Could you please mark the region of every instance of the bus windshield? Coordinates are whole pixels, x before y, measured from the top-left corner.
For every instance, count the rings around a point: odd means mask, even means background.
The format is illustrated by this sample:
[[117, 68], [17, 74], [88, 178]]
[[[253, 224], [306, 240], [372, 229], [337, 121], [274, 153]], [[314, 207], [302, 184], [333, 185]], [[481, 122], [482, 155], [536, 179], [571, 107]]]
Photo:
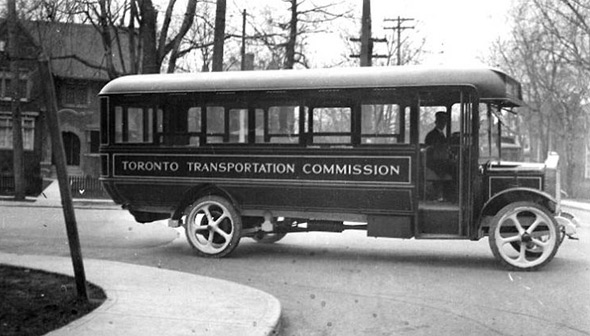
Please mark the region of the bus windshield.
[[491, 160], [522, 161], [524, 153], [521, 143], [522, 136], [512, 128], [512, 120], [516, 114], [511, 110], [509, 111], [501, 109], [498, 105], [488, 104], [480, 104], [479, 143], [479, 160], [481, 164]]

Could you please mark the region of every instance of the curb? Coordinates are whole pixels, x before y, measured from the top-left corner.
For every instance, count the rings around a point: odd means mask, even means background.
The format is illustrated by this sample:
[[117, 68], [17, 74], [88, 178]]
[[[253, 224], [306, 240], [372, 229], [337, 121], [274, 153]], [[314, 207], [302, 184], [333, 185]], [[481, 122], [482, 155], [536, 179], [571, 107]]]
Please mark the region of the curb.
[[575, 201], [566, 200], [562, 200], [561, 205], [563, 206], [561, 207], [566, 207], [579, 210], [586, 211], [590, 211], [590, 203]]
[[[28, 197], [23, 201], [15, 201], [10, 197], [0, 196], [0, 207], [32, 207], [55, 208], [62, 208], [61, 200], [50, 200], [39, 198], [32, 198]], [[87, 209], [121, 210], [121, 206], [110, 200], [88, 199], [74, 199], [72, 200], [74, 208]]]
[[[167, 335], [242, 335], [261, 336], [276, 335], [280, 327], [281, 307], [280, 302], [274, 296], [247, 286], [227, 281], [182, 272], [102, 260], [86, 259], [84, 262], [88, 281], [100, 287], [105, 291], [107, 298], [103, 304], [90, 313], [61, 328], [47, 334], [51, 336], [97, 336], [101, 335], [120, 336]], [[17, 255], [0, 252], [0, 263], [43, 270], [73, 276], [71, 259], [63, 257], [23, 255]]]

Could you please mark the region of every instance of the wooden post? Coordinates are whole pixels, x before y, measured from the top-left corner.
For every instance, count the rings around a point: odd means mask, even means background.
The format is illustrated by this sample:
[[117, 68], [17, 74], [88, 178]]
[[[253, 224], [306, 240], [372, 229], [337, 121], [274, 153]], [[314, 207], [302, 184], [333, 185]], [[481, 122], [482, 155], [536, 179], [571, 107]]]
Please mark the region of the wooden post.
[[371, 19], [370, 0], [363, 0], [362, 15], [361, 34], [360, 43], [361, 41], [360, 64], [361, 67], [372, 66], [372, 43], [371, 39], [372, 35]]
[[242, 71], [246, 70], [246, 24], [247, 12], [244, 8], [242, 15], [242, 29], [241, 50], [241, 69]]
[[50, 134], [61, 198], [61, 202], [63, 210], [75, 278], [78, 296], [82, 300], [88, 301], [88, 297], [85, 274], [81, 250], [74, 209], [68, 181], [65, 152], [58, 119], [57, 110], [57, 103], [55, 95], [54, 81], [49, 66], [49, 62], [47, 56], [43, 54], [39, 58], [39, 70], [42, 83], [42, 90], [46, 106], [46, 112], [47, 124]]
[[226, 21], [225, 17], [226, 13], [226, 0], [216, 0], [216, 14], [214, 32], [214, 43], [213, 50], [212, 71], [214, 72], [223, 71], [224, 44], [225, 42], [225, 29]]
[[8, 95], [11, 99], [12, 123], [13, 137], [13, 165], [14, 187], [14, 196], [15, 200], [25, 200], [25, 188], [24, 157], [21, 110], [20, 101], [20, 84], [20, 74], [18, 62], [19, 55], [17, 36], [17, 17], [15, 0], [9, 0], [7, 4], [8, 6], [8, 17], [7, 21], [8, 29], [8, 49], [10, 72], [12, 75], [11, 87], [6, 88]]

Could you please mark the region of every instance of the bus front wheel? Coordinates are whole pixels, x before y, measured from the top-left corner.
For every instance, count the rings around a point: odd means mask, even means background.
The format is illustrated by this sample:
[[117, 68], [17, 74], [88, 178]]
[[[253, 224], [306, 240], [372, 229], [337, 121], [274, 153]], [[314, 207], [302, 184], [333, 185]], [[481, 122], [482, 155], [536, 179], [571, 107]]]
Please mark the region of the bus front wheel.
[[220, 258], [225, 256], [232, 252], [237, 246], [241, 236], [242, 226], [241, 217], [238, 212], [232, 204], [224, 198], [217, 196], [208, 196], [199, 199], [187, 208], [186, 212], [185, 226], [187, 239], [198, 255], [206, 257], [213, 257]]
[[489, 244], [495, 258], [508, 268], [513, 270], [528, 271], [539, 269], [552, 260], [559, 246], [559, 230], [555, 219], [548, 211], [538, 204], [530, 202], [518, 202], [507, 205], [498, 212], [492, 222], [489, 233]]

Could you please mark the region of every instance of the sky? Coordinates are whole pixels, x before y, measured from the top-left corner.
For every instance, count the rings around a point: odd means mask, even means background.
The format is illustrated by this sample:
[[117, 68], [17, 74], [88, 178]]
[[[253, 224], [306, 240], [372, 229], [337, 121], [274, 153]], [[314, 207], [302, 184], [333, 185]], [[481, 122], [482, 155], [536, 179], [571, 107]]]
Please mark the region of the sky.
[[[384, 30], [383, 28], [392, 26], [394, 22], [385, 22], [384, 19], [401, 17], [415, 19], [405, 24], [416, 27], [414, 29], [404, 30], [402, 34], [409, 34], [419, 40], [425, 37], [426, 43], [424, 48], [427, 52], [422, 63], [433, 65], [481, 65], [481, 56], [487, 54], [491, 44], [500, 36], [507, 34], [510, 29], [507, 18], [512, 2], [520, 0], [371, 0], [373, 38], [391, 38], [392, 30]], [[342, 40], [342, 31], [346, 30], [354, 34], [360, 35], [360, 21], [363, 0], [303, 0], [304, 3], [327, 4], [342, 2], [344, 7], [355, 7], [355, 14], [359, 19], [354, 27], [333, 27], [334, 33], [330, 35], [314, 35], [308, 39], [309, 45], [306, 52], [313, 60], [314, 66], [330, 65], [335, 63], [348, 53], [346, 42]], [[250, 13], [256, 13], [258, 9], [267, 6], [275, 6], [283, 12], [286, 6], [283, 0], [227, 0], [228, 21], [236, 21], [233, 27], [241, 27], [241, 12], [245, 9]], [[376, 43], [376, 53], [386, 53], [385, 47]], [[177, 0], [176, 8], [185, 9], [185, 0]], [[170, 0], [153, 0], [157, 4], [166, 4]]]
[[[428, 48], [432, 50], [432, 54], [428, 62], [443, 64], [480, 64], [478, 57], [488, 51], [490, 44], [500, 36], [508, 33], [510, 29], [507, 18], [511, 5], [511, 0], [496, 0], [492, 1], [476, 0], [412, 0], [408, 1], [372, 0], [372, 4], [373, 28], [383, 22], [382, 17], [400, 17], [414, 18], [413, 25], [426, 37]], [[409, 34], [413, 32], [410, 30], [405, 31]]]
[[[397, 17], [414, 19], [403, 24], [416, 28], [403, 30], [401, 34], [408, 34], [417, 39], [426, 38], [424, 64], [433, 65], [461, 65], [470, 66], [483, 64], [480, 57], [487, 53], [492, 43], [500, 36], [507, 34], [510, 29], [507, 18], [511, 5], [512, 0], [498, 0], [492, 1], [470, 0], [371, 0], [372, 25], [373, 37], [391, 39], [393, 31], [384, 29], [396, 23], [383, 20]], [[335, 38], [328, 38], [317, 37], [310, 46], [315, 52], [317, 58], [326, 58], [320, 62], [329, 62], [330, 56], [336, 50], [344, 47], [342, 42]], [[385, 53], [385, 48], [375, 44], [376, 53]], [[360, 18], [362, 0], [356, 0]], [[360, 35], [360, 22], [358, 29]]]
[[[382, 29], [388, 26], [392, 26], [394, 22], [385, 22], [384, 19], [401, 17], [415, 19], [407, 24], [415, 27], [414, 29], [404, 30], [402, 34], [410, 34], [417, 39], [426, 38], [425, 48], [428, 52], [424, 59], [424, 63], [434, 65], [476, 65], [481, 64], [480, 58], [487, 53], [492, 42], [500, 36], [507, 34], [510, 29], [507, 18], [512, 2], [519, 0], [371, 0], [373, 38], [391, 38], [392, 31]], [[310, 46], [307, 50], [317, 65], [335, 63], [336, 59], [347, 53], [346, 42], [335, 32], [332, 36], [315, 36], [309, 39]], [[251, 8], [261, 8], [267, 5], [279, 5], [285, 7], [283, 0], [227, 0], [229, 20], [238, 18], [241, 23], [241, 10]], [[360, 35], [360, 20], [363, 0], [304, 0], [318, 4], [331, 3], [341, 1], [347, 6], [356, 6], [355, 15], [359, 17], [358, 27], [347, 27], [351, 32]], [[169, 0], [153, 0], [162, 11]], [[186, 0], [178, 0], [176, 8], [182, 10], [186, 5]], [[379, 51], [380, 45], [376, 44], [376, 53], [384, 53], [385, 49]], [[339, 27], [333, 27], [336, 32]]]

